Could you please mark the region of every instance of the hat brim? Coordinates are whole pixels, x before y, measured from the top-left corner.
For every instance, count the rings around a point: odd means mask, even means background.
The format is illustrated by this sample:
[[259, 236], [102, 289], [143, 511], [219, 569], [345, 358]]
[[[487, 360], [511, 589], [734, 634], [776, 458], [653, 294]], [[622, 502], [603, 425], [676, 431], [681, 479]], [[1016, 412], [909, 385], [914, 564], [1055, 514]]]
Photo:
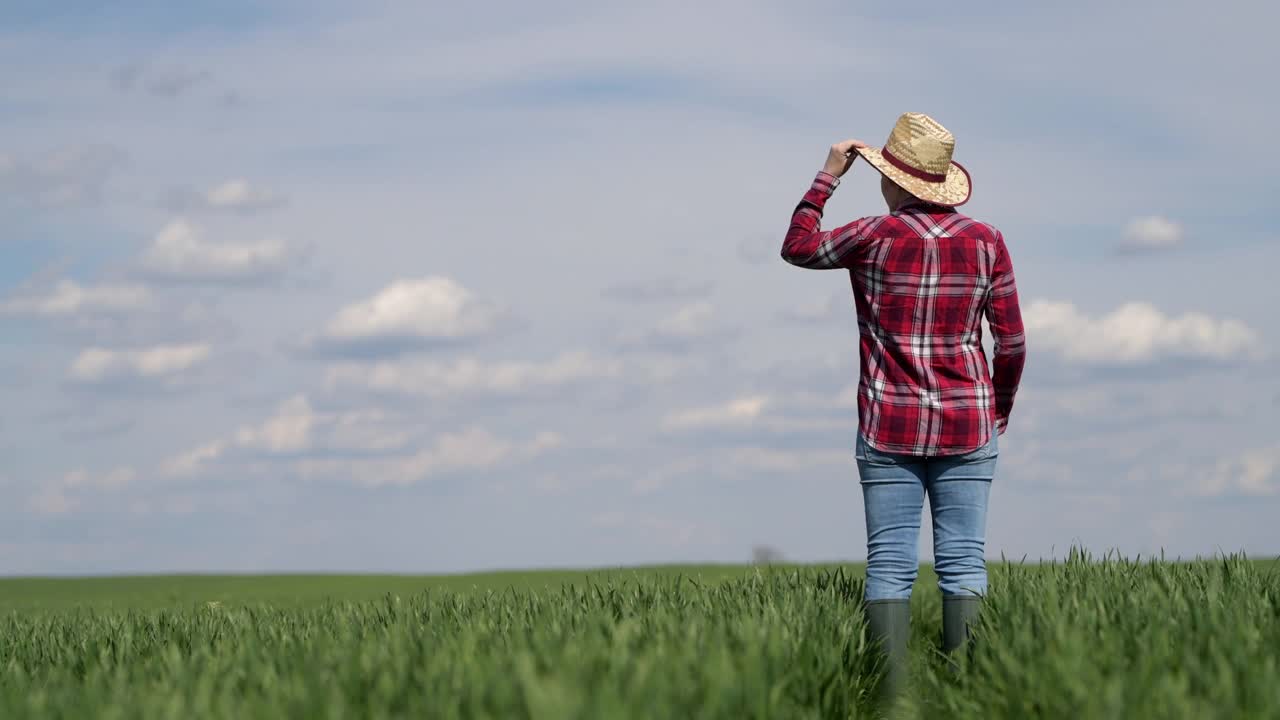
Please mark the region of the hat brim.
[[945, 180], [941, 182], [933, 182], [916, 177], [902, 170], [885, 160], [880, 148], [862, 147], [855, 150], [869, 163], [885, 176], [918, 198], [934, 204], [951, 207], [962, 205], [970, 199], [972, 187], [971, 179], [966, 169], [957, 162], [952, 161]]

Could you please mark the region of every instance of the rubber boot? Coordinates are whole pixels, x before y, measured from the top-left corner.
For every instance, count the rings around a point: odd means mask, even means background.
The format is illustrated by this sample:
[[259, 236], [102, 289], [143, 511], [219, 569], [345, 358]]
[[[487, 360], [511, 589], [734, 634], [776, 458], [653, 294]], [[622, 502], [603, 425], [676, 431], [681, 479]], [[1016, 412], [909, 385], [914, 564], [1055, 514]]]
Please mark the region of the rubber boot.
[[961, 651], [971, 651], [970, 630], [980, 613], [982, 597], [974, 595], [943, 596], [943, 637], [942, 650], [950, 658], [953, 672], [959, 669], [955, 657]]
[[865, 601], [866, 613], [871, 643], [879, 643], [885, 660], [881, 694], [886, 699], [896, 699], [903, 689], [907, 678], [908, 660], [907, 649], [910, 625], [910, 601], [903, 599]]

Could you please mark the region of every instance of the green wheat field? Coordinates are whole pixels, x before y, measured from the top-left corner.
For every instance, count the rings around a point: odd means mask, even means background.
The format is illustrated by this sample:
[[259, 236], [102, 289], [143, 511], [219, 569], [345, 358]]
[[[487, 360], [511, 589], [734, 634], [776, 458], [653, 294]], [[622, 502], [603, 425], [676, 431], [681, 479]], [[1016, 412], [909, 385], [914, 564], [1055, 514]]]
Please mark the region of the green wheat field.
[[852, 718], [890, 716], [932, 718], [1280, 718], [1280, 562], [1231, 556], [1188, 562], [1092, 557], [1076, 551], [1059, 563], [990, 563], [991, 589], [973, 650], [953, 675], [937, 653], [941, 605], [933, 574], [924, 567], [913, 600], [913, 688], [895, 709], [876, 706], [876, 660], [863, 633], [861, 566], [689, 567], [439, 576], [177, 576], [128, 578], [0, 580], [0, 718]]

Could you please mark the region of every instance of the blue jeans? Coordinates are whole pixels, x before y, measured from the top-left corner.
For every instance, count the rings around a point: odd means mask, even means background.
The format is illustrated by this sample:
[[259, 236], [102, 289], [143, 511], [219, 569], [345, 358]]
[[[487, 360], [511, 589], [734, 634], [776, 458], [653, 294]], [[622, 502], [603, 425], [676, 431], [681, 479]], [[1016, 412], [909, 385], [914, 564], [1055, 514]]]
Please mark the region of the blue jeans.
[[927, 492], [933, 522], [935, 569], [943, 595], [986, 594], [987, 582], [985, 559], [985, 530], [989, 493], [998, 454], [998, 434], [993, 430], [989, 444], [968, 454], [927, 458], [881, 452], [867, 445], [859, 432], [856, 449], [856, 458], [863, 492], [867, 534], [866, 600], [909, 599], [918, 571], [917, 547], [924, 496]]

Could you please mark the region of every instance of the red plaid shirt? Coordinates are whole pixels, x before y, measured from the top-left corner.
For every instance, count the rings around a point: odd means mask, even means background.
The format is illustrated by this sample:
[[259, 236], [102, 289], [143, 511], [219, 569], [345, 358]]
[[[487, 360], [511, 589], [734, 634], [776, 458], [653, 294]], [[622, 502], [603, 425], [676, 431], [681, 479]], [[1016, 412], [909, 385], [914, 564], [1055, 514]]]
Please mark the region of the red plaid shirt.
[[[821, 171], [795, 210], [781, 253], [786, 262], [808, 269], [848, 269], [854, 294], [860, 335], [859, 421], [864, 438], [872, 447], [885, 452], [923, 456], [957, 455], [978, 449], [990, 440], [992, 429], [1005, 432], [1025, 359], [1025, 341], [1012, 265], [1000, 231], [948, 208], [921, 203], [907, 206], [889, 215], [866, 217], [831, 231], [819, 231], [823, 208], [840, 179]], [[994, 369], [990, 371], [982, 342], [981, 318], [986, 315], [995, 342]]]

